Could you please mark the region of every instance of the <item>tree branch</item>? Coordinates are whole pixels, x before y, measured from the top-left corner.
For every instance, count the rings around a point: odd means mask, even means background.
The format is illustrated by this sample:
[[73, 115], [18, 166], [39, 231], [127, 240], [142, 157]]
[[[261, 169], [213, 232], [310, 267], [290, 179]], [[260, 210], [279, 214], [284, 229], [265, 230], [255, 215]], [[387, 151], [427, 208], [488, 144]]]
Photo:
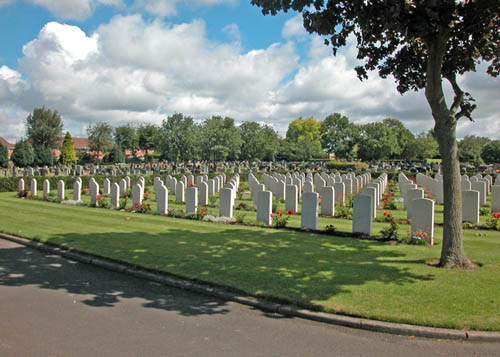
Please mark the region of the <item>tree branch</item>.
[[[450, 74], [444, 74], [444, 77], [449, 81], [452, 86], [453, 90], [455, 94], [454, 101], [451, 107], [450, 106], [450, 111], [452, 115], [455, 115], [458, 109], [462, 107], [464, 97], [464, 93], [461, 89], [456, 80], [456, 75], [457, 74], [454, 73]], [[455, 116], [457, 120], [461, 117], [465, 115], [466, 114], [462, 114], [463, 110], [460, 113]]]

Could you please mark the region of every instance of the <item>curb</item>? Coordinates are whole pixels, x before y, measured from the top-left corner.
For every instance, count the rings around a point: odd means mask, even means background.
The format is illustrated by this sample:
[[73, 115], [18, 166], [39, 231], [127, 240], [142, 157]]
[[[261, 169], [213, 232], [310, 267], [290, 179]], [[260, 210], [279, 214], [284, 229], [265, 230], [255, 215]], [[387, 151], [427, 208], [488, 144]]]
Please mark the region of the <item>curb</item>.
[[319, 322], [366, 330], [392, 334], [431, 338], [489, 342], [500, 342], [500, 332], [476, 331], [468, 331], [420, 326], [379, 321], [320, 312], [313, 311], [290, 305], [281, 304], [250, 296], [232, 292], [224, 289], [181, 279], [167, 274], [157, 273], [104, 258], [76, 251], [71, 251], [54, 246], [6, 234], [0, 233], [0, 238], [45, 252], [56, 254], [68, 259], [92, 265], [116, 272], [122, 273], [174, 287], [232, 301], [268, 312], [278, 313], [284, 315], [308, 319]]

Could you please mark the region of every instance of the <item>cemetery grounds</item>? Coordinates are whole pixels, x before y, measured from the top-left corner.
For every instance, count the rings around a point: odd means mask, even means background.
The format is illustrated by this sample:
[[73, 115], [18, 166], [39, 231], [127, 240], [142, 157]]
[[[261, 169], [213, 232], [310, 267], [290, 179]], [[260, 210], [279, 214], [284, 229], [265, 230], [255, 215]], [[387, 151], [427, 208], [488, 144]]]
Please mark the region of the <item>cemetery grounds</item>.
[[[322, 232], [306, 232], [295, 229], [300, 227], [300, 212], [288, 215], [287, 229], [278, 229], [257, 224], [247, 182], [240, 182], [242, 190], [236, 199], [234, 215], [241, 224], [221, 224], [170, 216], [182, 216], [186, 205], [175, 201], [175, 195], [169, 192], [170, 217], [153, 214], [142, 214], [120, 210], [89, 207], [89, 195], [81, 195], [85, 204], [74, 206], [36, 199], [20, 199], [15, 192], [0, 192], [0, 231], [6, 233], [112, 259], [191, 280], [198, 281], [265, 298], [269, 300], [289, 303], [316, 310], [378, 320], [429, 326], [470, 330], [500, 331], [500, 234], [498, 230], [464, 229], [463, 239], [467, 256], [482, 267], [475, 270], [448, 270], [437, 268], [427, 263], [439, 260], [441, 248], [443, 206], [436, 204], [435, 246], [411, 245], [393, 241], [377, 241], [346, 236], [352, 229], [352, 220], [343, 218], [320, 217], [318, 227]], [[400, 219], [407, 218], [401, 203], [397, 202], [394, 210], [377, 209], [377, 217], [373, 224], [374, 235], [387, 227], [387, 215]], [[219, 216], [218, 193], [207, 206], [197, 208], [205, 215]], [[153, 212], [156, 206], [153, 187], [149, 186], [145, 189]], [[409, 236], [410, 225], [401, 223], [397, 229], [401, 237]], [[276, 201], [273, 210], [285, 212], [284, 203]], [[398, 185], [390, 185], [396, 202], [399, 197]], [[68, 189], [65, 196], [72, 198], [72, 190]], [[481, 215], [481, 225], [489, 218]]]

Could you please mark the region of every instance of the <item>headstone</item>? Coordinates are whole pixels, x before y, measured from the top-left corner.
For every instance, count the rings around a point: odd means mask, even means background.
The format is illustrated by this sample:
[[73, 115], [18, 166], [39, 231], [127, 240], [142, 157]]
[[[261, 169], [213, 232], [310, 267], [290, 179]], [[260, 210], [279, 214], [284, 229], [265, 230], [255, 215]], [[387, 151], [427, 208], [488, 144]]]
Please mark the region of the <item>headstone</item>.
[[480, 204], [481, 206], [486, 204], [486, 195], [487, 189], [486, 187], [487, 185], [485, 181], [472, 181], [471, 184], [471, 190], [478, 191], [480, 195]]
[[48, 199], [48, 197], [50, 190], [50, 183], [48, 179], [45, 179], [43, 182], [43, 199], [46, 200]]
[[313, 182], [309, 181], [306, 181], [304, 185], [304, 193], [309, 192], [314, 192], [314, 189]]
[[25, 189], [25, 184], [24, 179], [21, 178], [19, 181], [18, 186], [18, 192], [23, 192]]
[[103, 181], [103, 194], [105, 195], [109, 195], [110, 193], [110, 184], [111, 184], [109, 179], [107, 178], [106, 177]]
[[34, 177], [31, 181], [30, 186], [30, 193], [32, 197], [36, 197], [37, 195], [37, 182], [35, 178]]
[[462, 192], [462, 222], [469, 222], [475, 224], [479, 224], [480, 202], [480, 193], [477, 191], [467, 190]]
[[215, 194], [216, 193], [215, 188], [216, 190], [215, 186], [216, 184], [215, 179], [209, 179], [208, 182], [208, 195], [211, 196]]
[[461, 182], [461, 188], [462, 192], [465, 191], [470, 191], [471, 189], [471, 182], [467, 179], [463, 179]]
[[494, 185], [492, 186], [491, 203], [491, 213], [500, 213], [500, 185]]
[[376, 218], [376, 208], [377, 210], [376, 203], [376, 188], [374, 187], [368, 187], [370, 186], [366, 187], [361, 190], [361, 194], [366, 195], [368, 195], [373, 198], [372, 199], [371, 203], [372, 203], [370, 214], [370, 216], [372, 220]]
[[318, 210], [319, 194], [315, 192], [305, 192], [302, 196], [301, 221], [301, 227], [305, 229], [317, 230], [318, 226]]
[[[198, 188], [196, 187], [187, 187], [186, 192], [186, 213], [195, 213], [197, 212], [198, 204]], [[184, 184], [182, 181], [179, 183]]]
[[198, 186], [198, 199], [199, 205], [204, 206], [208, 205], [208, 185], [206, 182], [202, 181], [200, 181], [197, 186]]
[[345, 185], [343, 182], [339, 182], [334, 184], [335, 202], [336, 203], [338, 203], [343, 206], [345, 202]]
[[177, 203], [178, 202], [185, 202], [185, 186], [184, 182], [180, 181], [178, 181], [176, 187], [175, 194]]
[[82, 185], [80, 180], [75, 180], [74, 184], [73, 185], [73, 200], [76, 201], [81, 201], [81, 189]]
[[271, 225], [272, 223], [271, 212], [272, 214], [272, 192], [268, 191], [259, 191], [256, 196], [257, 196], [257, 221], [262, 222], [267, 225]]
[[258, 205], [258, 193], [265, 190], [265, 185], [263, 184], [254, 184], [253, 187], [253, 191], [251, 192], [253, 201], [254, 207], [257, 207]]
[[411, 201], [412, 218], [411, 225], [411, 232], [412, 238], [422, 233], [424, 233], [428, 238], [432, 246], [434, 243], [434, 201], [426, 198], [422, 198], [420, 199], [416, 199]]
[[113, 185], [111, 185], [110, 194], [110, 203], [111, 207], [116, 208], [114, 209], [119, 208], [120, 201], [119, 203], [120, 197], [120, 185], [119, 187], [118, 183], [113, 183]]
[[61, 201], [65, 199], [65, 182], [61, 180], [59, 180], [58, 183], [58, 197]]
[[92, 178], [90, 181], [89, 186], [90, 184], [90, 205], [92, 206], [96, 206], [97, 201], [97, 197], [96, 197], [99, 193], [99, 184]]
[[296, 213], [298, 209], [298, 189], [296, 185], [286, 185], [286, 189], [285, 206], [286, 211], [292, 211]]
[[219, 216], [232, 218], [233, 216], [233, 201], [234, 191], [230, 189], [226, 188], [223, 188], [220, 193], [220, 205]]
[[161, 182], [158, 186], [156, 193], [157, 210], [159, 213], [164, 215], [168, 213], [168, 190], [166, 186], [162, 183]]
[[143, 196], [143, 188], [141, 184], [139, 183], [138, 183], [134, 185], [132, 189], [133, 199], [133, 206], [137, 206], [142, 204]]
[[412, 210], [411, 202], [415, 199], [419, 199], [424, 198], [424, 191], [421, 189], [407, 189], [406, 194], [406, 198], [408, 203], [407, 208], [407, 220], [411, 220], [413, 214], [411, 208]]
[[321, 214], [324, 216], [334, 216], [335, 209], [335, 205], [334, 188], [330, 186], [325, 186], [320, 188], [318, 192], [321, 196]]
[[359, 194], [354, 197], [353, 202], [353, 210], [352, 233], [359, 233], [367, 235], [372, 235], [372, 223], [373, 197], [372, 195]]

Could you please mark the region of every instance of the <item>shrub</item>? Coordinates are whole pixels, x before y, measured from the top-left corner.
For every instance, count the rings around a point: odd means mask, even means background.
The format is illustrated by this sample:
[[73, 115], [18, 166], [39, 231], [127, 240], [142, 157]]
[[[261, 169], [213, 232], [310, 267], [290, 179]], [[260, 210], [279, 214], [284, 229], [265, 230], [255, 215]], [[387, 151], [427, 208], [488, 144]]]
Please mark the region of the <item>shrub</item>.
[[366, 163], [362, 162], [350, 162], [332, 161], [328, 161], [330, 162], [326, 163], [326, 168], [330, 170], [343, 170], [343, 171], [351, 169], [351, 170], [360, 171], [368, 170], [368, 166]]
[[396, 221], [394, 218], [390, 219], [390, 225], [382, 230], [379, 233], [382, 238], [388, 240], [399, 240], [398, 226]]
[[274, 227], [278, 228], [282, 228], [286, 227], [287, 224], [290, 217], [290, 215], [288, 215], [284, 216], [282, 212], [277, 210], [275, 214], [271, 213], [272, 223]]
[[489, 217], [484, 225], [485, 228], [490, 229], [496, 230], [500, 230], [500, 213], [494, 213]]
[[235, 216], [236, 222], [240, 224], [244, 224], [244, 222], [246, 215], [245, 213], [235, 213]]

